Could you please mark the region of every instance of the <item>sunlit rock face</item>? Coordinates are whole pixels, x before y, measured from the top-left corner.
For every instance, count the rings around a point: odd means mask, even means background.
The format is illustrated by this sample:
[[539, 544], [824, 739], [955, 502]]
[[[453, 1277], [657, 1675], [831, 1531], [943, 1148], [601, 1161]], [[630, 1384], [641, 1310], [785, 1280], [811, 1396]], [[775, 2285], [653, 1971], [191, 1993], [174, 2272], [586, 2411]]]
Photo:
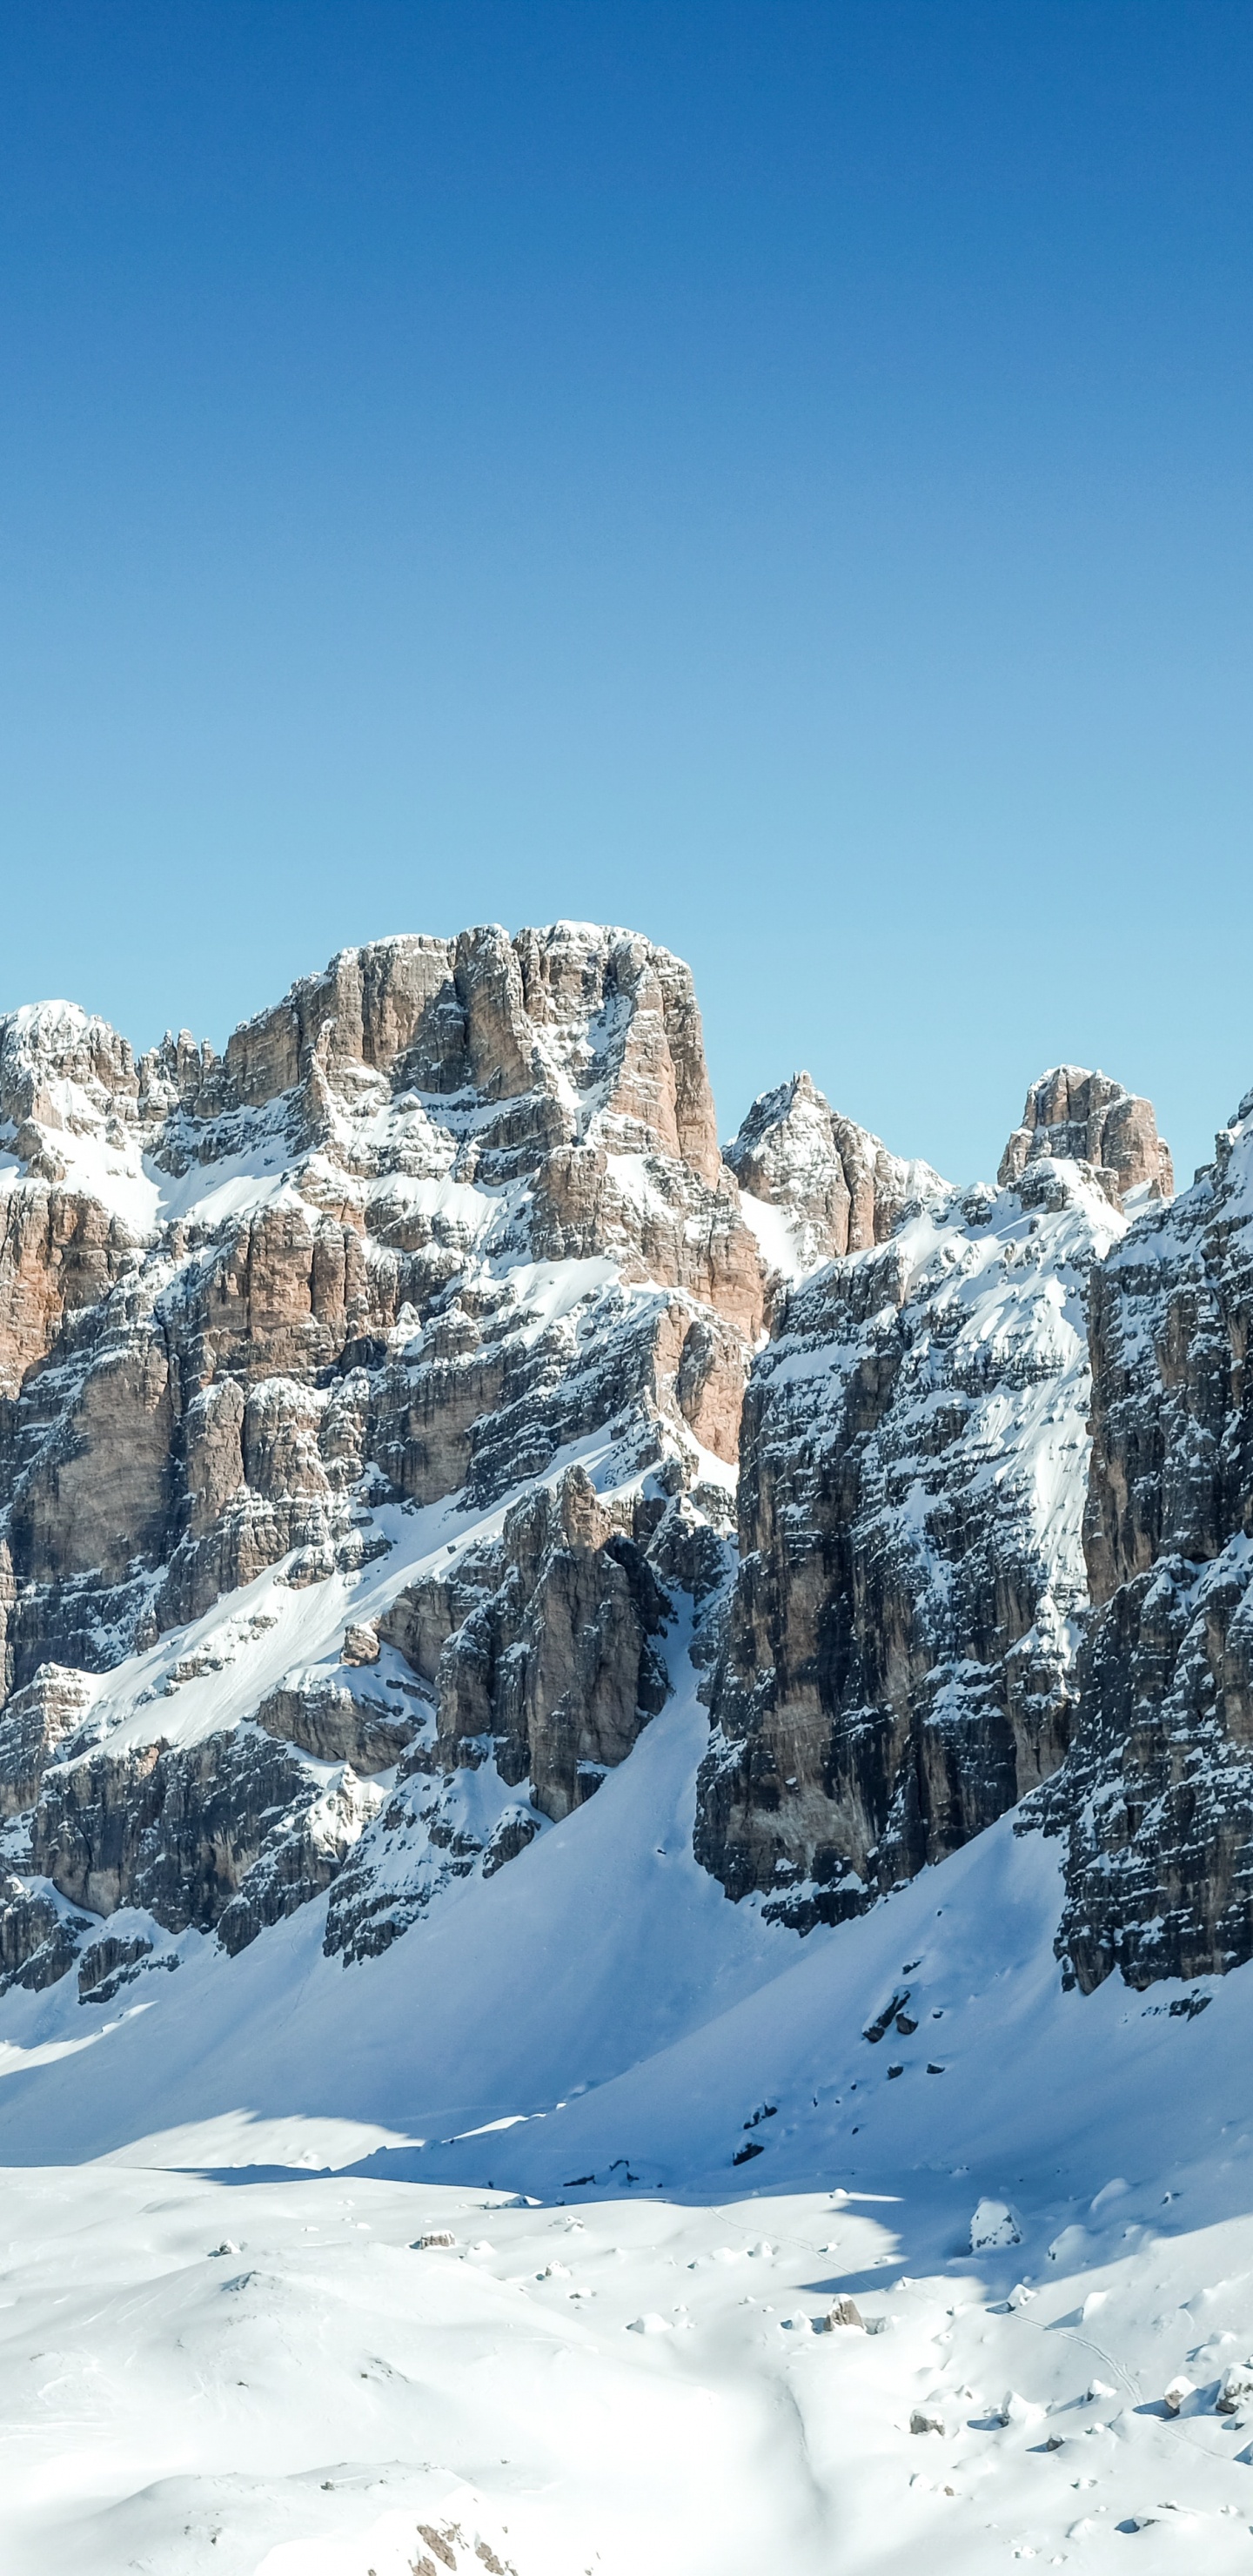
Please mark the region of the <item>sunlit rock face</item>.
[[1063, 1065], [1047, 1072], [1028, 1091], [1022, 1122], [1008, 1140], [997, 1177], [1002, 1185], [1018, 1179], [1031, 1161], [1060, 1158], [1085, 1161], [1097, 1171], [1111, 1196], [1124, 1208], [1136, 1195], [1168, 1201], [1173, 1193], [1173, 1166], [1168, 1146], [1158, 1137], [1152, 1104], [1102, 1073]]
[[927, 1163], [895, 1156], [877, 1136], [832, 1109], [806, 1072], [758, 1098], [724, 1156], [742, 1186], [744, 1210], [757, 1235], [767, 1264], [783, 1282], [794, 1281], [821, 1262], [880, 1243], [892, 1232], [906, 1206], [942, 1192], [944, 1184]]
[[[112, 1030], [63, 1004], [18, 1013], [0, 1025], [0, 1107], [9, 1123], [0, 1301], [7, 1681], [22, 1683], [50, 1656], [99, 1667], [297, 1550], [313, 1572], [353, 1544], [353, 1499], [371, 1468], [415, 1500], [503, 1490], [605, 1416], [608, 1336], [624, 1339], [627, 1393], [693, 1427], [702, 1446], [733, 1460], [748, 1344], [761, 1326], [763, 1269], [720, 1157], [691, 978], [679, 962], [631, 935], [563, 925], [545, 932], [390, 940], [343, 956], [232, 1037], [222, 1061], [184, 1037], [137, 1061]], [[673, 1290], [644, 1312], [634, 1289]]]
[[[764, 1314], [767, 1275], [719, 1144], [691, 975], [670, 954], [628, 931], [561, 923], [545, 930], [395, 938], [342, 954], [232, 1036], [222, 1057], [183, 1034], [138, 1059], [116, 1032], [68, 1004], [42, 1004], [0, 1020], [0, 1629], [8, 1717], [0, 1717], [0, 1802], [15, 1820], [13, 1849], [63, 1901], [101, 1913], [137, 1906], [169, 1929], [191, 1923], [235, 1946], [331, 1882], [386, 1800], [361, 1784], [392, 1771], [426, 1726], [425, 1688], [390, 1646], [373, 1681], [359, 1640], [273, 1670], [271, 1589], [321, 1596], [391, 1562], [397, 1511], [452, 1507], [463, 1523], [559, 1485], [558, 1523], [511, 1567], [497, 1626], [531, 1662], [516, 1707], [504, 1679], [484, 1684], [503, 1780], [536, 1823], [565, 1812], [627, 1751], [668, 1686], [649, 1639], [664, 1620], [644, 1551], [678, 1494], [706, 1491], [719, 1518], [735, 1464], [743, 1387]], [[433, 1762], [441, 1778], [467, 1768], [469, 1734], [442, 1696]], [[230, 1726], [189, 1716], [232, 1670]], [[49, 1944], [42, 1918], [12, 1935], [15, 1970]], [[593, 1460], [577, 1541], [568, 1464]], [[464, 1818], [451, 1832], [461, 1851], [485, 1848]], [[473, 1658], [464, 1638], [455, 1653], [465, 1701]], [[123, 1679], [142, 1658], [156, 1659], [141, 1687]], [[314, 1766], [341, 1765], [330, 1790]]]
[[[1122, 1195], [1159, 1186], [1168, 1167], [1148, 1108], [1102, 1078], [1069, 1070], [1033, 1086], [1034, 1123], [1010, 1141], [999, 1189], [949, 1190], [915, 1166], [885, 1194], [884, 1243], [868, 1191], [857, 1223], [863, 1248], [820, 1269], [787, 1297], [751, 1379], [745, 1404], [739, 1510], [740, 1567], [713, 1691], [714, 1735], [700, 1782], [696, 1850], [733, 1896], [761, 1895], [768, 1913], [800, 1927], [845, 1916], [967, 1840], [1059, 1768], [1074, 1727], [1076, 1653], [1088, 1594], [1082, 1535], [1089, 1452], [1088, 1283], [1126, 1227]], [[813, 1105], [796, 1104], [812, 1134]]]

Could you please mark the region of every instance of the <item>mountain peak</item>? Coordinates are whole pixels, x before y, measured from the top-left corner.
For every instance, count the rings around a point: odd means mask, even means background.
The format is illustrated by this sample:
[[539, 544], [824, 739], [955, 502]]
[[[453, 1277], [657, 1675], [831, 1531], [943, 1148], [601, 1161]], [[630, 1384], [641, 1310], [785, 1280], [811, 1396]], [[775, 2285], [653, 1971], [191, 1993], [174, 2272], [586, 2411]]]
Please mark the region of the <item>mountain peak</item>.
[[1030, 1162], [1046, 1158], [1083, 1161], [1111, 1176], [1111, 1193], [1123, 1205], [1135, 1191], [1151, 1199], [1169, 1200], [1174, 1192], [1173, 1165], [1168, 1146], [1159, 1138], [1152, 1104], [1102, 1072], [1063, 1064], [1047, 1070], [1028, 1090], [1021, 1123], [1008, 1140], [997, 1174], [1002, 1185], [1016, 1181]]

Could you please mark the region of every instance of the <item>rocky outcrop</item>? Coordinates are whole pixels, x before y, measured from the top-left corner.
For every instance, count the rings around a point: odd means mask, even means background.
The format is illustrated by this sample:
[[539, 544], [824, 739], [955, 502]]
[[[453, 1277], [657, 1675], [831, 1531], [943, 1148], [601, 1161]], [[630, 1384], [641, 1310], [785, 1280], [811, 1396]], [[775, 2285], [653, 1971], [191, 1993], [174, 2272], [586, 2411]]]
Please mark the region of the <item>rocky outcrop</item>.
[[1021, 1125], [1009, 1138], [997, 1175], [1002, 1186], [1016, 1181], [1032, 1161], [1061, 1158], [1089, 1163], [1116, 1204], [1125, 1207], [1134, 1195], [1169, 1201], [1173, 1193], [1173, 1166], [1168, 1146], [1158, 1137], [1152, 1104], [1145, 1098], [1131, 1094], [1105, 1074], [1062, 1065], [1043, 1075], [1028, 1091]]
[[[583, 1798], [629, 1749], [666, 1690], [656, 1645], [665, 1601], [645, 1548], [676, 1497], [734, 1462], [748, 1361], [764, 1314], [765, 1270], [719, 1146], [691, 977], [679, 961], [632, 933], [564, 924], [542, 931], [390, 939], [344, 954], [233, 1035], [222, 1058], [182, 1034], [140, 1058], [104, 1023], [61, 1003], [0, 1019], [0, 1026], [0, 1606], [0, 1803], [51, 1904], [134, 1914], [174, 1936], [193, 1926], [234, 1949], [353, 1867], [403, 1875], [418, 1840], [426, 1875], [495, 1868]], [[353, 1583], [396, 1544], [396, 1512], [456, 1501], [471, 1519], [520, 1494], [499, 1537], [459, 1551], [449, 1608], [442, 1575], [388, 1619], [340, 1626], [340, 1652], [242, 1684], [276, 1614], [228, 1606], [279, 1568], [285, 1590]], [[440, 1630], [431, 1683], [399, 1681], [391, 1634]], [[373, 1829], [384, 1794], [368, 1784], [400, 1768], [405, 1827], [390, 1847]], [[203, 1696], [185, 1719], [179, 1693], [234, 1667], [229, 1725]], [[561, 1452], [596, 1453], [596, 1470], [549, 1481]], [[88, 1991], [146, 1968], [111, 1954]]]
[[378, 1628], [381, 1643], [400, 1652], [431, 1693], [431, 1720], [402, 1759], [392, 1797], [335, 1886], [328, 1914], [326, 1948], [353, 1960], [382, 1948], [419, 1916], [450, 1879], [491, 1875], [552, 1820], [562, 1819], [592, 1796], [666, 1701], [669, 1685], [662, 1638], [674, 1608], [663, 1584], [682, 1584], [706, 1616], [726, 1573], [726, 1550], [671, 1466], [610, 1497], [599, 1495], [584, 1470], [575, 1465], [513, 1506], [495, 1540], [456, 1553], [455, 1561], [401, 1590]]
[[541, 1472], [558, 1448], [628, 1408], [732, 1459], [749, 1347], [763, 1316], [763, 1266], [720, 1154], [691, 977], [681, 963], [633, 934], [562, 924], [548, 930], [389, 940], [342, 955], [232, 1037], [222, 1061], [184, 1035], [137, 1061], [116, 1033], [68, 1005], [44, 1005], [0, 1020], [0, 1107], [16, 1163], [0, 1185], [0, 1590], [6, 1688], [20, 1687], [49, 1659], [100, 1671], [285, 1557], [302, 1561], [307, 1579], [359, 1562], [360, 1494], [373, 1475], [423, 1503], [466, 1486], [482, 1501]]
[[367, 1777], [391, 1769], [404, 1753], [416, 1730], [416, 1717], [378, 1697], [356, 1693], [323, 1673], [291, 1678], [265, 1698], [256, 1711], [256, 1723], [270, 1735], [294, 1745], [323, 1762], [348, 1762], [359, 1776]]
[[107, 1917], [122, 1908], [142, 1909], [167, 1931], [214, 1930], [231, 1952], [330, 1884], [377, 1802], [349, 1772], [327, 1785], [266, 1734], [246, 1726], [181, 1747], [158, 1741], [115, 1751], [107, 1747], [47, 1773], [32, 1822], [33, 1865], [68, 1902]]
[[1057, 1769], [1071, 1739], [1078, 1625], [1087, 1598], [1081, 1531], [1088, 1453], [1087, 1283], [1125, 1221], [1088, 1163], [1031, 1157], [1012, 1185], [929, 1198], [883, 1245], [832, 1263], [789, 1297], [753, 1372], [745, 1404], [739, 1512], [741, 1561], [713, 1691], [713, 1733], [699, 1788], [696, 1851], [734, 1898], [759, 1891], [769, 1914], [799, 1926], [839, 1919], [968, 1839]]
[[71, 1915], [46, 1888], [29, 1888], [22, 1879], [12, 1875], [0, 1884], [0, 1993], [15, 1984], [37, 1992], [59, 1981], [74, 1965], [80, 1938], [90, 1927], [87, 1919]]
[[151, 1957], [154, 1945], [146, 1935], [127, 1936], [107, 1935], [83, 1949], [78, 1961], [77, 1980], [81, 2002], [102, 2005], [112, 2000], [123, 1985], [132, 1982], [143, 1963]]
[[1134, 1987], [1161, 1977], [1218, 1973], [1253, 1956], [1253, 1370], [1253, 1093], [1217, 1140], [1215, 1162], [1173, 1206], [1154, 1205], [1132, 1228], [1092, 1281], [1092, 1464], [1084, 1537], [1093, 1609], [1082, 1654], [1081, 1720], [1063, 1791], [1047, 1813], [1067, 1833], [1067, 1903], [1059, 1947], [1085, 1992], [1117, 1967]]
[[39, 1668], [30, 1683], [10, 1698], [0, 1721], [0, 1816], [15, 1816], [34, 1806], [45, 1769], [60, 1744], [80, 1725], [92, 1698], [92, 1685], [84, 1673], [47, 1663]]
[[[451, 1765], [477, 1764], [489, 1743], [501, 1776], [510, 1787], [527, 1779], [535, 1808], [552, 1819], [565, 1815], [598, 1787], [605, 1771], [626, 1757], [646, 1721], [662, 1706], [668, 1690], [664, 1664], [653, 1644], [669, 1608], [638, 1539], [661, 1514], [661, 1504], [604, 1505], [583, 1470], [573, 1467], [552, 1487], [540, 1487], [509, 1512], [498, 1544], [470, 1558], [450, 1606], [464, 1613], [441, 1650], [435, 1672], [438, 1746]], [[433, 1613], [403, 1594], [385, 1634], [413, 1618], [420, 1632]]]
[[769, 1267], [793, 1279], [822, 1262], [881, 1243], [890, 1235], [906, 1207], [943, 1192], [945, 1185], [926, 1162], [897, 1158], [877, 1137], [832, 1109], [806, 1072], [757, 1098], [725, 1156], [744, 1193], [744, 1206]]

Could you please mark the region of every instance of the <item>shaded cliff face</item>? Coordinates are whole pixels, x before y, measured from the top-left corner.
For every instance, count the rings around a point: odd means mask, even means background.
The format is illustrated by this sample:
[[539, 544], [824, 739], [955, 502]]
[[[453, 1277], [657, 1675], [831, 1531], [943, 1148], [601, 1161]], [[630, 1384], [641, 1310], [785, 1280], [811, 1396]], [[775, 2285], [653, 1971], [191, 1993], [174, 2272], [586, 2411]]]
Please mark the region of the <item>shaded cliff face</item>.
[[1092, 1283], [1093, 1451], [1084, 1538], [1093, 1607], [1083, 1651], [1081, 1718], [1063, 1800], [1053, 1813], [1068, 1835], [1068, 1902], [1059, 1946], [1087, 1991], [1117, 1966], [1131, 1985], [1222, 1970], [1253, 1956], [1253, 1281], [1253, 1093], [1218, 1138], [1215, 1162], [1172, 1207], [1155, 1208], [1138, 1221]]
[[734, 1898], [759, 1890], [770, 1914], [803, 1928], [859, 1911], [879, 1893], [960, 1845], [1057, 1769], [1070, 1741], [1079, 1622], [1088, 1597], [1081, 1537], [1088, 1464], [1087, 1283], [1127, 1224], [1110, 1165], [1024, 1153], [1012, 1185], [929, 1197], [883, 1245], [831, 1263], [789, 1297], [755, 1366], [745, 1405], [739, 1511], [741, 1562], [713, 1693], [714, 1730], [700, 1785], [695, 1847]]
[[[565, 924], [544, 931], [394, 939], [346, 953], [233, 1035], [222, 1058], [183, 1035], [138, 1060], [112, 1029], [65, 1004], [41, 1005], [0, 1020], [0, 1630], [7, 1711], [0, 1719], [0, 1787], [9, 1855], [43, 1882], [5, 1918], [8, 1972], [38, 1975], [67, 1948], [46, 1909], [134, 1910], [172, 1934], [190, 1923], [235, 1947], [331, 1882], [388, 1801], [366, 1784], [408, 1759], [444, 1785], [425, 1845], [478, 1860], [494, 1831], [466, 1787], [475, 1766], [526, 1812], [513, 1844], [570, 1808], [629, 1747], [666, 1687], [653, 1639], [671, 1608], [644, 1556], [682, 1491], [707, 1489], [716, 1514], [736, 1455], [741, 1395], [764, 1307], [764, 1270], [719, 1147], [689, 971], [632, 933]], [[422, 1567], [475, 1532], [445, 1680], [410, 1666], [386, 1625], [399, 1591], [440, 1592]], [[385, 1627], [356, 1638], [351, 1612], [363, 1603]], [[501, 1516], [526, 1492], [534, 1528]]]
[[425, 1686], [425, 1704], [378, 1823], [362, 1840], [331, 1894], [324, 1947], [350, 1964], [386, 1948], [458, 1881], [490, 1877], [554, 1822], [590, 1800], [662, 1707], [670, 1690], [665, 1639], [686, 1593], [698, 1637], [712, 1622], [731, 1551], [707, 1516], [728, 1517], [708, 1487], [686, 1495], [673, 1460], [643, 1481], [600, 1493], [578, 1465], [513, 1504], [497, 1535], [480, 1538], [449, 1564], [430, 1566], [401, 1590], [377, 1628], [382, 1647], [397, 1650]]

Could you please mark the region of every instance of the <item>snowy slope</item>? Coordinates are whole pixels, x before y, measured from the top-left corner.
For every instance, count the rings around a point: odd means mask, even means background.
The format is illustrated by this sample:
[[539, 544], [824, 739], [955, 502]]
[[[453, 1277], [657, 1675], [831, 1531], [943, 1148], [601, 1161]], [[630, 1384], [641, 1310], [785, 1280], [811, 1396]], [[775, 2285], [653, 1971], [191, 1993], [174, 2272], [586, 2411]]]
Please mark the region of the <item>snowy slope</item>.
[[[679, 1708], [657, 1722], [591, 1807], [555, 1827], [475, 1899], [412, 1932], [366, 1971], [333, 1969], [308, 1938], [310, 1907], [232, 1964], [204, 1954], [85, 2049], [35, 2064], [14, 2051], [2, 2083], [5, 2156], [69, 2160], [12, 2180], [0, 2363], [11, 2448], [6, 2531], [14, 2568], [301, 2570], [401, 2576], [417, 2525], [459, 2524], [519, 2570], [708, 2570], [908, 2569], [921, 2549], [955, 2576], [1025, 2557], [1117, 2567], [1130, 2536], [1149, 2570], [1247, 2563], [1252, 2403], [1218, 2414], [1219, 2380], [1253, 2342], [1253, 2222], [1247, 2214], [1253, 1971], [1200, 1988], [1063, 1994], [1050, 1951], [1058, 1904], [1057, 1845], [1005, 1822], [857, 1922], [802, 1943], [712, 1893], [686, 1856], [698, 1729]], [[971, 2256], [970, 2219], [987, 2198], [1013, 2209], [1020, 2242]], [[56, 1991], [29, 2002], [28, 2049], [79, 2037]], [[813, 2331], [840, 2293], [882, 2332]], [[894, 1997], [917, 2030], [863, 2036]], [[1194, 2383], [1176, 2418], [1162, 2394], [1180, 2374]], [[443, 2229], [456, 2243], [414, 2253], [414, 2239]], [[944, 2430], [911, 2433], [915, 2410]]]

